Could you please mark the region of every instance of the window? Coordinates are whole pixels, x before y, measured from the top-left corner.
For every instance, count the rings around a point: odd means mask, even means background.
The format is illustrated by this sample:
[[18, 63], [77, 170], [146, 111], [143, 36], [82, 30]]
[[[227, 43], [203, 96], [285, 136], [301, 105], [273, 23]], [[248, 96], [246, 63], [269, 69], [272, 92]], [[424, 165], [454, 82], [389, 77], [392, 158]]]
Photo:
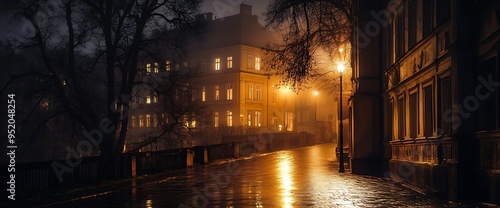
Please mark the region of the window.
[[148, 63], [146, 65], [146, 72], [149, 74], [151, 71], [151, 65], [152, 64]]
[[203, 102], [206, 101], [206, 89], [204, 85], [202, 88], [202, 93], [201, 97], [202, 95], [202, 100]]
[[143, 115], [139, 115], [139, 127], [144, 127], [144, 120]]
[[227, 90], [226, 94], [227, 96], [227, 100], [232, 100], [233, 98], [233, 90], [232, 83], [228, 83], [230, 84], [227, 84]]
[[493, 57], [480, 63], [480, 69], [478, 72], [478, 79], [476, 79], [476, 86], [482, 86], [476, 88], [475, 96], [476, 96], [479, 104], [473, 104], [473, 101], [467, 102], [464, 101], [464, 108], [467, 110], [473, 110], [477, 109], [478, 113], [478, 129], [476, 129], [480, 131], [489, 130], [493, 130], [497, 129], [497, 115], [500, 113], [497, 110], [499, 103], [495, 95], [498, 94], [498, 89], [494, 89], [489, 86], [483, 84], [479, 79], [490, 80], [493, 82], [498, 82], [496, 74], [498, 73], [496, 69], [496, 57]]
[[190, 127], [192, 128], [196, 128], [196, 119], [193, 115], [191, 118]]
[[153, 114], [153, 125], [154, 127], [158, 127], [159, 123], [158, 116], [157, 114]]
[[262, 90], [260, 85], [256, 85], [256, 100], [260, 100], [262, 99], [261, 94], [262, 96]]
[[220, 100], [220, 92], [219, 85], [215, 85], [217, 86], [214, 86], [215, 91], [215, 95], [214, 99], [216, 100]]
[[433, 109], [432, 111], [433, 105], [433, 89], [431, 84], [423, 88], [424, 110], [423, 108], [424, 114], [424, 119], [423, 117], [424, 123], [424, 136], [432, 136], [433, 132]]
[[286, 112], [286, 118], [285, 122], [286, 130], [288, 131], [292, 131], [294, 130], [293, 123], [294, 123], [293, 118], [293, 113], [291, 112]]
[[255, 57], [251, 55], [248, 55], [247, 58], [247, 68], [250, 69], [254, 69], [255, 67]]
[[436, 3], [437, 4], [436, 13], [437, 23], [441, 23], [442, 22], [450, 17], [451, 8], [450, 7], [450, 0], [437, 0]]
[[207, 63], [206, 59], [201, 59], [200, 64], [201, 62], [201, 69], [203, 70], [207, 70]]
[[402, 56], [404, 54], [405, 50], [405, 26], [404, 22], [405, 22], [404, 14], [402, 13], [403, 14], [398, 14], [397, 20], [397, 24], [396, 28], [397, 32], [396, 39], [396, 57], [398, 58]]
[[249, 110], [247, 114], [247, 124], [248, 126], [252, 126], [252, 115], [253, 115], [251, 110]]
[[151, 102], [156, 103], [158, 102], [158, 96], [156, 92], [151, 93], [153, 94], [153, 101]]
[[152, 101], [151, 96], [151, 95], [149, 92], [146, 96], [146, 104], [151, 104], [151, 99]]
[[434, 1], [432, 0], [422, 0], [423, 4], [423, 28], [423, 35], [425, 38], [428, 34], [429, 35], [433, 28], [434, 10]]
[[404, 139], [405, 135], [405, 118], [406, 120], [405, 113], [405, 108], [404, 95], [400, 97], [397, 102], [398, 122], [398, 138], [400, 139]]
[[215, 70], [220, 70], [220, 60], [221, 62], [220, 58], [216, 58], [215, 61]]
[[254, 120], [255, 118], [254, 124], [255, 126], [260, 127], [261, 127], [261, 111], [255, 111], [255, 115]]
[[146, 114], [146, 119], [145, 117], [146, 121], [146, 127], [150, 127], [151, 125], [151, 118], [150, 114]]
[[387, 27], [386, 28], [386, 34], [387, 40], [386, 38], [387, 52], [387, 65], [389, 66], [393, 64], [394, 62], [394, 33], [393, 35], [394, 29], [394, 21], [390, 21]]
[[188, 113], [190, 114], [185, 116], [188, 117], [189, 117], [189, 122], [188, 120], [187, 126], [190, 128], [196, 128], [196, 115], [193, 113]]
[[261, 58], [257, 57], [255, 59], [255, 68], [256, 70], [260, 70], [260, 59]]
[[168, 124], [169, 123], [169, 119], [167, 114], [163, 113], [162, 116], [162, 121], [165, 123], [163, 124]]
[[439, 81], [439, 89], [438, 93], [439, 101], [438, 121], [439, 121], [438, 126], [439, 129], [438, 134], [446, 135], [451, 133], [452, 116], [451, 99], [451, 84], [450, 79], [451, 78], [448, 77], [441, 79]]
[[227, 58], [227, 68], [229, 69], [233, 68], [233, 58], [234, 57], [230, 56], [228, 57]]
[[408, 2], [408, 44], [409, 48], [413, 47], [415, 45], [416, 41], [416, 36], [417, 28], [416, 30], [417, 24], [417, 1], [415, 0], [411, 0], [409, 1]]
[[197, 99], [197, 93], [196, 89], [191, 88], [189, 89], [190, 99], [191, 97], [190, 101], [196, 101]]
[[134, 128], [135, 127], [136, 119], [134, 115], [131, 115], [130, 126], [130, 127]]
[[214, 127], [219, 127], [219, 112], [214, 112]]
[[251, 100], [253, 99], [253, 85], [254, 84], [250, 83], [248, 85], [248, 99]]
[[233, 124], [233, 115], [231, 111], [227, 111], [227, 126], [232, 126]]
[[410, 125], [410, 137], [413, 138], [417, 137], [419, 128], [418, 111], [419, 104], [418, 106], [418, 92], [413, 92], [415, 93], [410, 94], [409, 99], [409, 113], [410, 119], [409, 117]]
[[170, 61], [167, 60], [166, 63], [166, 71], [170, 71], [171, 69], [171, 65]]
[[154, 63], [154, 73], [159, 73], [158, 63]]

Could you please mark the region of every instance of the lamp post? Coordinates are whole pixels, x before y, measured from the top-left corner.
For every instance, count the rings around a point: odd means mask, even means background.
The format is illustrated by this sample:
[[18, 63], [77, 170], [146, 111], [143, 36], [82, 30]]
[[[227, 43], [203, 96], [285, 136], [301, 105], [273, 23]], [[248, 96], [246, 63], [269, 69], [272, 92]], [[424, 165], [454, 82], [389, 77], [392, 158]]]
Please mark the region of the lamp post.
[[337, 148], [339, 151], [339, 171], [340, 173], [344, 173], [345, 172], [344, 165], [343, 143], [343, 133], [342, 114], [342, 74], [344, 70], [345, 66], [341, 63], [340, 62], [337, 66], [338, 71], [340, 75], [340, 83], [339, 90], [340, 88], [339, 103], [339, 138]]

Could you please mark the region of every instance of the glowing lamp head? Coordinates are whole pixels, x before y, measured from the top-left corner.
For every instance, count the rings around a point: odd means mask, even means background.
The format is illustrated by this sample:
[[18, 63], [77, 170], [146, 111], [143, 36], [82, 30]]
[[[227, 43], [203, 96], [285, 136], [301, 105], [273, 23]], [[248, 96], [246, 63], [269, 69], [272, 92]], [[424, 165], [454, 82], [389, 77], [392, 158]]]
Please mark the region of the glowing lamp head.
[[343, 73], [345, 68], [344, 64], [340, 63], [338, 65], [337, 63], [337, 68], [338, 72]]
[[318, 91], [314, 91], [314, 95], [317, 96], [318, 95]]

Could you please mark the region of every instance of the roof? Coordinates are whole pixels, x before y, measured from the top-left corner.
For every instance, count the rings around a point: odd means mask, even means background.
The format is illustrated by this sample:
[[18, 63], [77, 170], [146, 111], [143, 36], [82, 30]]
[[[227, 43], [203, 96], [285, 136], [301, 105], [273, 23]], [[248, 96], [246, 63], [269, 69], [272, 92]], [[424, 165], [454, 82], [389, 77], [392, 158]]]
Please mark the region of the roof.
[[200, 35], [200, 38], [193, 41], [189, 44], [188, 49], [189, 51], [198, 50], [202, 50], [225, 47], [237, 45], [245, 45], [258, 48], [266, 46], [270, 42], [276, 42], [276, 40], [273, 36], [272, 33], [267, 30], [259, 23], [257, 15], [252, 15], [251, 10], [251, 6], [243, 4], [240, 7], [240, 13], [235, 15], [217, 19], [212, 19], [212, 13], [208, 13], [201, 17], [201, 21], [205, 23]]

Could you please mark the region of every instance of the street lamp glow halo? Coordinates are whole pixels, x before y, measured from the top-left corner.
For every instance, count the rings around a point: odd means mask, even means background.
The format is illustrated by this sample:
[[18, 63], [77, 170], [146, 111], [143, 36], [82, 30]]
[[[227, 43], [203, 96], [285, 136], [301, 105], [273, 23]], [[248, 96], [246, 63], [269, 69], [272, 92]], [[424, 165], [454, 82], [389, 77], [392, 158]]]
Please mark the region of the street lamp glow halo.
[[339, 63], [338, 62], [337, 67], [338, 72], [343, 73], [345, 69], [345, 67], [343, 63]]

